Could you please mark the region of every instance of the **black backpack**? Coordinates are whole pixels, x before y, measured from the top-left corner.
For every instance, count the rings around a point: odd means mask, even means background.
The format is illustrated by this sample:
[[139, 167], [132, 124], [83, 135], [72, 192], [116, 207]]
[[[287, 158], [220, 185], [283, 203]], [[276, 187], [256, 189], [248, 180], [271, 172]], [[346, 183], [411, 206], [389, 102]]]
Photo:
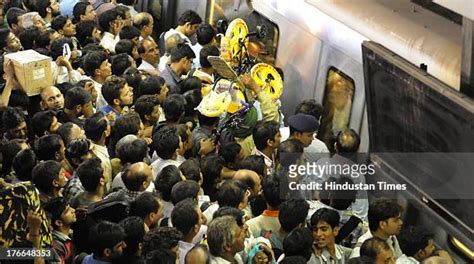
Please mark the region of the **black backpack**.
[[363, 222], [362, 221], [361, 219], [356, 216], [352, 215], [346, 223], [341, 227], [337, 236], [336, 235], [335, 243], [337, 244], [341, 244], [342, 241], [358, 227], [359, 223]]
[[77, 221], [72, 226], [74, 233], [73, 240], [76, 247], [76, 252], [85, 252], [90, 254], [92, 250], [88, 241], [90, 227], [104, 220], [117, 223], [128, 216], [130, 207], [130, 202], [126, 194], [122, 192], [115, 193], [115, 195], [89, 205], [86, 213], [77, 215]]

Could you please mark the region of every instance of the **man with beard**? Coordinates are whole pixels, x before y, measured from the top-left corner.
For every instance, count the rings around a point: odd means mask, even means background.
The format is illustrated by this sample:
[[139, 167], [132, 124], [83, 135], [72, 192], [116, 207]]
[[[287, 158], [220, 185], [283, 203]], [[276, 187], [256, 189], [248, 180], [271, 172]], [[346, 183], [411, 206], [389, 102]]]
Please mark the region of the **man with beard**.
[[51, 27], [51, 23], [52, 21], [55, 17], [60, 15], [60, 8], [59, 4], [57, 0], [34, 0], [32, 4], [31, 5], [31, 11], [35, 11], [39, 13], [46, 23], [46, 28], [50, 28]]
[[9, 107], [3, 112], [2, 119], [5, 132], [3, 136], [2, 142], [5, 143], [12, 139], [27, 139], [28, 135], [28, 131], [26, 122], [26, 118], [19, 108]]
[[19, 8], [14, 7], [10, 7], [6, 13], [6, 17], [8, 25], [8, 26], [14, 34], [18, 37], [20, 33], [24, 30], [23, 23], [23, 17], [26, 13], [25, 11]]
[[10, 29], [4, 28], [5, 29], [0, 29], [0, 49], [7, 54], [8, 53], [14, 53], [19, 51], [23, 49], [22, 44], [20, 40]]
[[352, 251], [353, 250], [334, 243], [339, 231], [339, 223], [340, 217], [338, 212], [334, 210], [326, 208], [322, 208], [314, 213], [311, 218], [311, 224], [315, 246], [315, 263], [345, 263], [347, 262]]

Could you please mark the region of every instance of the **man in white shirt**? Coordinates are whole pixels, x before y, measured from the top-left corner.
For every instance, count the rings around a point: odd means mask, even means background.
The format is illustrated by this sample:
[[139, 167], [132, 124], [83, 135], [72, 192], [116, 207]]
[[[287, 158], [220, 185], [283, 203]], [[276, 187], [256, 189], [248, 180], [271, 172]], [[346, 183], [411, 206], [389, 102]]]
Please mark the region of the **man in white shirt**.
[[[331, 157], [320, 157], [315, 163], [316, 167], [322, 168], [326, 168], [330, 166], [353, 167], [358, 165], [358, 160], [357, 153], [360, 142], [360, 138], [354, 130], [346, 128], [338, 134], [335, 145], [336, 154]], [[350, 210], [353, 214], [362, 220], [367, 222], [367, 214], [369, 205], [368, 200], [367, 191], [363, 190], [358, 190], [353, 204], [351, 205]], [[340, 172], [328, 170], [320, 170], [322, 171], [317, 171], [313, 174], [308, 174], [303, 180], [304, 183], [317, 182], [322, 183], [332, 177], [338, 180], [341, 178]], [[355, 184], [365, 184], [366, 182], [365, 174], [358, 171], [352, 171], [351, 173], [343, 176], [350, 178], [351, 182]]]
[[[324, 142], [316, 138], [317, 134], [315, 133], [312, 141], [307, 147], [306, 145], [304, 150], [305, 154], [305, 158], [309, 161], [315, 161], [322, 155], [317, 155], [320, 153], [329, 153], [329, 150]], [[310, 115], [314, 116], [319, 121], [323, 110], [323, 107], [319, 104], [313, 99], [303, 101], [297, 106], [295, 110], [295, 114], [301, 113]], [[283, 142], [290, 137], [290, 127], [284, 127], [280, 129]]]
[[105, 143], [111, 132], [111, 127], [109, 121], [106, 117], [102, 112], [98, 112], [86, 119], [84, 127], [85, 133], [88, 139], [92, 141], [93, 148], [92, 151], [105, 165], [108, 173], [112, 176], [112, 170], [110, 161], [110, 157]]
[[208, 244], [211, 255], [210, 264], [230, 264], [232, 263], [243, 264], [242, 259], [238, 253], [245, 249], [245, 239], [247, 236], [247, 226], [239, 227], [234, 217], [232, 216], [223, 216], [215, 219], [209, 224], [207, 233], [208, 239]]
[[363, 263], [384, 264], [395, 264], [395, 258], [393, 250], [386, 241], [377, 237], [373, 237], [368, 239], [360, 246], [361, 257], [359, 258]]
[[96, 109], [99, 109], [108, 104], [102, 94], [102, 84], [105, 82], [106, 78], [112, 75], [111, 69], [111, 65], [108, 61], [107, 56], [104, 51], [90, 51], [83, 59], [83, 69], [88, 77], [84, 77], [88, 79], [90, 78], [93, 82], [97, 95]]
[[[354, 202], [356, 195], [355, 191], [333, 190], [329, 190], [325, 196], [330, 198], [327, 205], [318, 200], [307, 200], [310, 207], [308, 219], [317, 211], [322, 208], [327, 208], [338, 212], [340, 218], [339, 222], [340, 228], [347, 224], [346, 228], [352, 227], [352, 230], [346, 229], [347, 233], [342, 234], [345, 235], [339, 243], [339, 244], [343, 246], [352, 248], [356, 245], [359, 238], [368, 231], [368, 225], [367, 220], [363, 221], [360, 216], [353, 211]], [[343, 184], [347, 183], [352, 184], [353, 182], [345, 176], [338, 179], [329, 181], [338, 184]], [[321, 196], [322, 192], [318, 194]]]
[[311, 225], [315, 242], [315, 249], [314, 256], [317, 263], [328, 263], [343, 264], [347, 262], [352, 251], [352, 249], [336, 244], [336, 237], [339, 232], [339, 225], [340, 217], [338, 212], [334, 210], [326, 208], [321, 208], [312, 215], [311, 220]]
[[440, 260], [448, 264], [454, 263], [450, 256], [446, 251], [442, 250], [435, 252], [435, 247], [434, 243], [433, 236], [427, 229], [421, 226], [407, 226], [398, 236], [398, 240], [401, 248], [404, 254], [396, 260], [396, 264], [416, 264], [425, 263], [429, 259], [440, 258]]
[[181, 163], [177, 160], [177, 153], [180, 144], [180, 140], [175, 127], [163, 127], [156, 132], [153, 138], [153, 142], [155, 147], [155, 151], [158, 156], [158, 159], [154, 161], [151, 165], [153, 172], [153, 181], [154, 181], [163, 168], [169, 165], [174, 165], [178, 168]]
[[250, 233], [255, 237], [263, 236], [266, 237], [270, 234], [278, 232], [281, 228], [281, 226], [278, 218], [279, 214], [279, 205], [283, 202], [280, 196], [280, 182], [277, 176], [268, 176], [264, 178], [263, 187], [263, 195], [266, 201], [266, 210], [260, 215], [247, 221], [246, 224], [248, 225]]
[[124, 21], [119, 17], [119, 13], [114, 9], [106, 11], [100, 15], [98, 20], [101, 27], [104, 31], [100, 44], [103, 47], [108, 50], [112, 53], [115, 53], [115, 46], [120, 39], [119, 34], [124, 25]]
[[401, 215], [403, 209], [397, 202], [390, 199], [378, 199], [371, 203], [369, 207], [368, 216], [369, 226], [370, 230], [360, 237], [350, 257], [353, 258], [360, 256], [360, 248], [365, 241], [370, 238], [375, 237], [385, 240], [392, 251], [393, 251], [395, 258], [399, 258], [403, 254], [401, 250], [396, 236], [400, 233], [403, 223]]
[[259, 121], [254, 128], [252, 136], [256, 147], [252, 152], [252, 155], [256, 155], [263, 156], [267, 167], [267, 174], [272, 174], [275, 169], [275, 159], [276, 151], [281, 141], [281, 136], [280, 132], [278, 128], [278, 123], [275, 121]]
[[217, 47], [213, 46], [206, 46], [201, 49], [199, 53], [195, 53], [199, 60], [199, 65], [193, 73], [193, 76], [199, 78], [201, 81], [203, 87], [206, 86], [210, 87], [214, 84], [215, 76], [215, 71], [212, 66], [208, 60], [208, 56], [219, 56], [220, 53]]
[[216, 41], [215, 36], [216, 36], [216, 32], [212, 26], [207, 23], [203, 23], [198, 26], [196, 33], [197, 43], [195, 44], [191, 47], [196, 55], [198, 57], [193, 60], [193, 68], [197, 69], [200, 67], [199, 56], [200, 52], [203, 47], [215, 45]]
[[202, 22], [201, 18], [196, 12], [191, 10], [187, 10], [179, 17], [178, 21], [178, 25], [175, 29], [171, 29], [167, 32], [165, 33], [164, 37], [165, 41], [168, 38], [172, 35], [177, 33], [178, 34], [190, 45], [192, 43], [190, 39], [196, 32], [198, 27]]
[[185, 257], [188, 251], [193, 248], [197, 244], [193, 243], [193, 238], [198, 234], [203, 223], [203, 218], [201, 210], [198, 205], [196, 201], [191, 198], [188, 198], [179, 202], [175, 205], [171, 214], [171, 220], [173, 227], [175, 227], [183, 234], [183, 238], [179, 242], [179, 254], [180, 264], [185, 264]]
[[166, 67], [166, 65], [170, 64], [171, 52], [178, 44], [182, 44], [186, 41], [178, 34], [172, 34], [170, 37], [165, 40], [165, 52], [159, 61], [158, 69], [161, 73]]
[[305, 114], [299, 113], [288, 118], [289, 131], [290, 131], [288, 140], [283, 141], [283, 133], [279, 132], [282, 134], [282, 142], [291, 141], [296, 141], [301, 144], [304, 149], [302, 154], [304, 154], [304, 160], [307, 162], [313, 162], [317, 160], [313, 160], [306, 155], [310, 153], [305, 151], [310, 146], [314, 140], [319, 127], [319, 123], [317, 119], [312, 115]]
[[[75, 39], [74, 35], [76, 34], [75, 26], [72, 24], [71, 20], [66, 18], [63, 16], [58, 16], [54, 21], [53, 26], [57, 27], [61, 27], [61, 34], [65, 36], [65, 38], [61, 38], [53, 41], [50, 48], [51, 52], [51, 56], [53, 60], [51, 63], [53, 75], [53, 79], [55, 84], [60, 84], [65, 82], [69, 82], [72, 84], [77, 84], [80, 80], [82, 76], [79, 72], [72, 67], [72, 61], [76, 59], [81, 54], [77, 49], [77, 45], [74, 45], [73, 39]], [[65, 44], [69, 52], [69, 58], [63, 56], [64, 52]]]
[[157, 68], [160, 60], [160, 51], [158, 46], [152, 38], [147, 38], [139, 41], [137, 48], [138, 53], [143, 61], [142, 62], [137, 69], [145, 71], [153, 75], [158, 76], [159, 72]]

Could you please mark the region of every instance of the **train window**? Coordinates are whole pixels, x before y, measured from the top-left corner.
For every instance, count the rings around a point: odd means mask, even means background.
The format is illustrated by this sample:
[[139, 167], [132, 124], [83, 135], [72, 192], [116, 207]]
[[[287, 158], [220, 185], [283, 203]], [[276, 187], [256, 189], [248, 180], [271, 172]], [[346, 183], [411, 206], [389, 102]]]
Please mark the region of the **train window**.
[[263, 62], [274, 65], [275, 64], [279, 35], [279, 30], [277, 25], [257, 12], [246, 9], [243, 5], [238, 5], [242, 10], [234, 12], [236, 7], [235, 1], [225, 0], [214, 0], [209, 2], [207, 12], [207, 20], [212, 26], [217, 26], [218, 21], [224, 19], [229, 23], [234, 19], [239, 17], [243, 19], [247, 24], [249, 32], [255, 32], [258, 26], [264, 25], [266, 28], [266, 36], [262, 39], [257, 39], [256, 36], [251, 36], [250, 39], [249, 50], [252, 57], [256, 57], [259, 62]]
[[325, 92], [323, 102], [323, 113], [321, 119], [321, 125], [318, 132], [318, 138], [324, 141], [330, 150], [333, 151], [334, 140], [338, 133], [348, 126], [350, 119], [352, 102], [354, 93], [355, 85], [353, 79], [334, 67], [331, 67], [328, 71]]

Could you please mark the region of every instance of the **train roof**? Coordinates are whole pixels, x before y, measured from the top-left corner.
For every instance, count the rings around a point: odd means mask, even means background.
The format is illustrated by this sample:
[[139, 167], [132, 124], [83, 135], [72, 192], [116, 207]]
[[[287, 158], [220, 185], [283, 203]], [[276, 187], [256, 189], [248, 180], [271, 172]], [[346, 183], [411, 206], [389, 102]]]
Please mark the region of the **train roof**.
[[[254, 0], [254, 8], [259, 9], [272, 8], [283, 16], [304, 28], [310, 33], [338, 47], [359, 62], [362, 60], [360, 43], [364, 40], [371, 40], [381, 44], [412, 63], [416, 65], [427, 64], [429, 73], [457, 90], [460, 88], [460, 80], [462, 43], [461, 26], [415, 4], [408, 0], [359, 0], [355, 1], [339, 0], [324, 1], [318, 0], [295, 0], [289, 1], [267, 0]], [[349, 44], [348, 38], [358, 38], [359, 43]], [[336, 20], [342, 25], [334, 25]], [[359, 34], [350, 33], [351, 30]], [[351, 48], [347, 45], [356, 45]]]

